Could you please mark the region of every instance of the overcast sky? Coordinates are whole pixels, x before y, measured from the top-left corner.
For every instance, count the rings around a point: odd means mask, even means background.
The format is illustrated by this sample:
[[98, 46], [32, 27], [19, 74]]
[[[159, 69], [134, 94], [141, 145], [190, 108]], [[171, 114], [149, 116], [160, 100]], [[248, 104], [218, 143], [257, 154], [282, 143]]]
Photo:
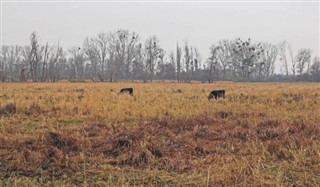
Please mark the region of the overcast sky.
[[144, 39], [152, 35], [157, 35], [163, 48], [168, 51], [175, 49], [177, 41], [182, 44], [185, 39], [189, 39], [189, 44], [197, 46], [203, 58], [207, 58], [210, 45], [215, 44], [222, 39], [233, 39], [239, 37], [246, 39], [250, 37], [254, 41], [264, 41], [276, 43], [286, 40], [290, 42], [295, 50], [299, 48], [311, 48], [314, 54], [319, 56], [319, 1], [309, 2], [188, 2], [107, 2], [15, 2], [4, 1], [1, 8], [1, 30], [2, 44], [7, 45], [17, 44], [22, 45], [28, 44], [30, 35], [34, 30], [39, 34], [41, 43], [48, 42], [52, 44], [60, 43], [65, 48], [76, 46], [81, 46], [86, 36], [94, 36], [98, 33], [113, 31], [122, 28], [137, 32]]

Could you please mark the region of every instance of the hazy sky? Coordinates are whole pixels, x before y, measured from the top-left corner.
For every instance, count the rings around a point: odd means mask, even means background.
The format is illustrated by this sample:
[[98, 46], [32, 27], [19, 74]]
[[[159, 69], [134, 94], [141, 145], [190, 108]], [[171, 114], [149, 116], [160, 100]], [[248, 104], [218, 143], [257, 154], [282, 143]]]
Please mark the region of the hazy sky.
[[215, 44], [222, 39], [233, 39], [240, 36], [244, 39], [251, 37], [253, 41], [265, 41], [276, 43], [286, 40], [290, 42], [295, 50], [299, 48], [311, 48], [314, 55], [320, 56], [319, 41], [319, 1], [309, 2], [188, 2], [74, 2], [12, 2], [6, 1], [1, 3], [1, 34], [3, 44], [8, 45], [16, 44], [23, 45], [28, 44], [31, 32], [36, 31], [40, 37], [40, 43], [48, 42], [52, 44], [60, 43], [65, 49], [74, 46], [81, 46], [86, 36], [94, 36], [98, 33], [113, 31], [122, 28], [139, 33], [143, 40], [152, 35], [157, 35], [163, 48], [168, 51], [175, 49], [177, 41], [182, 44], [185, 39], [189, 39], [189, 44], [197, 46], [203, 58], [207, 58], [210, 45]]

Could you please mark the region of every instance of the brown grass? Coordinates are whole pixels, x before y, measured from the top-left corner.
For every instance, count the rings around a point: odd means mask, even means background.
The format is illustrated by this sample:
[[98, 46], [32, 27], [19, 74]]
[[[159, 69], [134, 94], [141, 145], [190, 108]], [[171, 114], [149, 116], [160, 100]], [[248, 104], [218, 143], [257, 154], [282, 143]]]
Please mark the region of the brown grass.
[[[2, 116], [0, 126], [0, 186], [24, 185], [55, 186], [73, 185], [80, 186], [208, 186], [253, 186], [257, 185], [316, 186], [320, 185], [320, 120], [318, 104], [320, 98], [318, 85], [308, 85], [301, 87], [294, 85], [281, 85], [281, 91], [278, 85], [225, 84], [214, 86], [227, 87], [227, 98], [215, 101], [207, 101], [206, 95], [210, 85], [195, 84], [191, 85], [142, 84], [134, 85], [139, 88], [134, 97], [113, 95], [110, 89], [117, 90], [118, 84], [110, 84], [104, 100], [101, 85], [84, 84], [80, 89], [78, 84], [66, 84], [64, 89], [49, 84], [33, 85], [37, 89], [32, 88], [22, 98], [10, 91], [23, 89], [23, 85], [6, 84], [6, 93], [9, 97], [5, 102], [12, 102], [12, 97], [17, 104], [16, 114]], [[111, 106], [102, 106], [102, 103], [113, 106], [115, 111], [104, 111]], [[45, 89], [54, 89], [56, 94], [52, 95]], [[77, 98], [79, 93], [84, 95], [82, 99]], [[78, 105], [68, 105], [69, 101]], [[85, 87], [92, 87], [96, 92]], [[253, 89], [257, 90], [254, 92], [247, 91]], [[100, 105], [95, 105], [97, 99]], [[117, 116], [110, 116], [109, 112]], [[149, 89], [148, 85], [154, 88]]]

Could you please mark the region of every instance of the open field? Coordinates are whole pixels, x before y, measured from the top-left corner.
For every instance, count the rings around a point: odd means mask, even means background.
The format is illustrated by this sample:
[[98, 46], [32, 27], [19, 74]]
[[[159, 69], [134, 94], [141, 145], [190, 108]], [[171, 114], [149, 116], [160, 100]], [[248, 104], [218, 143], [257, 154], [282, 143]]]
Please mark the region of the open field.
[[[320, 84], [243, 83], [219, 82], [212, 84], [137, 83], [2, 83], [0, 93], [0, 186], [218, 186], [222, 185], [243, 186], [253, 185], [320, 186]], [[207, 96], [212, 89], [226, 89], [226, 98], [208, 101]], [[134, 87], [134, 96], [117, 94], [122, 87]]]

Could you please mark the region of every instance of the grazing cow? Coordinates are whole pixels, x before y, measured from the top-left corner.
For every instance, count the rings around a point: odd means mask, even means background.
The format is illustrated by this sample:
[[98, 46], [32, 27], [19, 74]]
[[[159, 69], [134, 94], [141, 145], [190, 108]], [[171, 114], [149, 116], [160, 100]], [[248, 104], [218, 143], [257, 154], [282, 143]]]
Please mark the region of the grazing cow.
[[225, 90], [214, 90], [212, 91], [211, 91], [208, 97], [209, 100], [213, 98], [217, 99], [221, 97], [223, 97], [224, 99], [225, 95]]
[[119, 93], [120, 94], [124, 93], [128, 93], [129, 95], [133, 96], [133, 88], [122, 88]]

